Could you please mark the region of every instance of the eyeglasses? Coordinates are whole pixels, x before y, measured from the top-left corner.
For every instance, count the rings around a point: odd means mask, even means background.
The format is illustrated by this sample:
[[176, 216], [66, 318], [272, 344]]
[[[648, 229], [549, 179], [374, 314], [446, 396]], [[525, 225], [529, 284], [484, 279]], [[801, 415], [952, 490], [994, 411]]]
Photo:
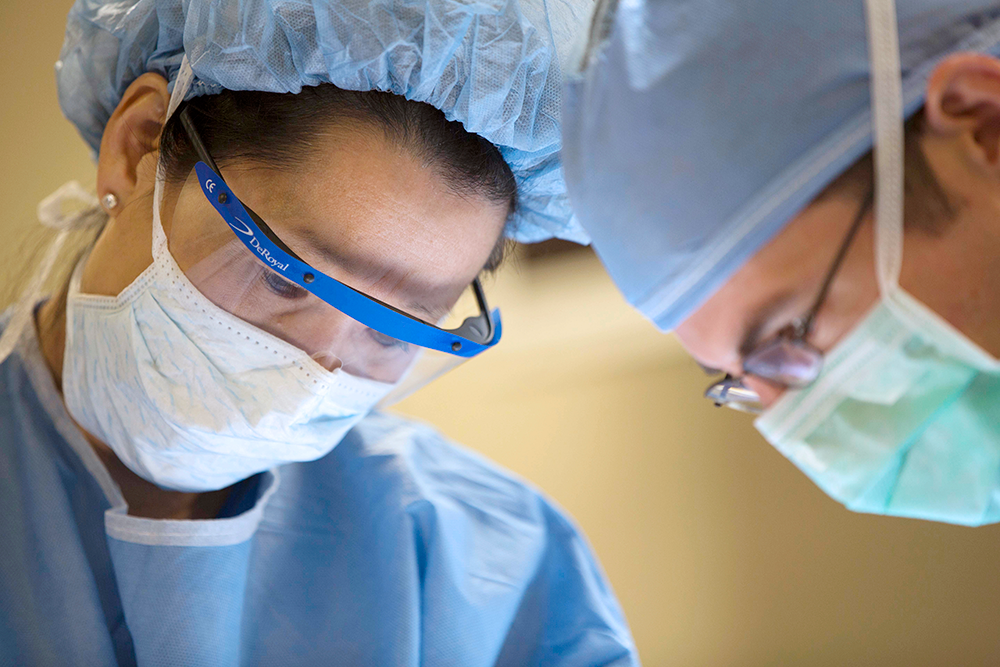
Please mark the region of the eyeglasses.
[[195, 169], [206, 198], [225, 220], [248, 251], [293, 288], [304, 290], [368, 327], [396, 341], [463, 358], [473, 357], [499, 342], [501, 331], [498, 311], [490, 311], [480, 280], [475, 279], [471, 285], [478, 314], [466, 319], [455, 329], [444, 329], [355, 289], [312, 267], [284, 243], [268, 225], [230, 190], [196, 129], [188, 107], [184, 105], [179, 113], [180, 120], [200, 161]]
[[[874, 193], [870, 190], [858, 212], [825, 278], [819, 293], [806, 314], [785, 327], [772, 338], [757, 346], [744, 356], [743, 365], [744, 375], [751, 375], [783, 387], [795, 389], [808, 386], [819, 376], [823, 365], [823, 353], [805, 340], [811, 332], [816, 316], [825, 301], [832, 283], [873, 201]], [[759, 395], [743, 384], [742, 378], [727, 374], [722, 380], [714, 383], [705, 391], [705, 397], [713, 401], [718, 408], [722, 406], [755, 414], [764, 411]]]

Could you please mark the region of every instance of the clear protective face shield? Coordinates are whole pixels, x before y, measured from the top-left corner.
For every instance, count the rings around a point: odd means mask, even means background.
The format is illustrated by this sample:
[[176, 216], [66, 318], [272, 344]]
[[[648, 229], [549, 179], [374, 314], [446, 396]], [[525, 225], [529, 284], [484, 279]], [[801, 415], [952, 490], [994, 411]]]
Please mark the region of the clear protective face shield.
[[340, 369], [352, 375], [395, 386], [379, 405], [383, 406], [396, 402], [437, 377], [496, 344], [501, 338], [499, 311], [490, 311], [478, 279], [473, 282], [445, 315], [427, 312], [413, 304], [441, 301], [422, 301], [409, 290], [406, 294], [372, 297], [314, 267], [283, 242], [261, 217], [240, 201], [224, 180], [224, 176], [203, 143], [189, 113], [182, 106], [179, 118], [199, 158], [195, 171], [207, 204], [215, 208], [217, 225], [202, 225], [179, 244], [167, 234], [170, 251], [192, 284], [213, 303], [234, 316], [301, 349], [328, 370]]

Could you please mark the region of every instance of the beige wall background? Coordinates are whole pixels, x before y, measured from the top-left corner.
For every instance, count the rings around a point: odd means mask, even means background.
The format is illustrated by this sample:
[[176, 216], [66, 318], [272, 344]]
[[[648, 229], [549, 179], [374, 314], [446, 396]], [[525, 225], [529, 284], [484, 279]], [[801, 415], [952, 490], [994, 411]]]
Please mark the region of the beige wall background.
[[[624, 304], [592, 255], [577, 252], [539, 262], [513, 261], [490, 288], [491, 299], [504, 311], [505, 339], [500, 347], [466, 365], [399, 405], [399, 410], [433, 423], [454, 439], [480, 451], [541, 487], [576, 518], [588, 535], [621, 601], [646, 665], [896, 665], [1000, 665], [1000, 579], [997, 566], [1000, 528], [971, 529], [853, 514], [828, 499], [756, 434], [747, 418], [712, 408], [699, 396], [709, 380], [680, 351], [672, 338], [659, 334]], [[0, 186], [5, 214], [0, 221], [0, 246], [9, 254], [0, 266], [0, 294], [20, 264], [19, 239], [35, 227], [35, 203], [69, 178], [93, 184], [93, 169], [86, 148], [58, 109], [52, 75], [69, 3], [64, 0], [6, 0], [0, 4], [0, 91]]]

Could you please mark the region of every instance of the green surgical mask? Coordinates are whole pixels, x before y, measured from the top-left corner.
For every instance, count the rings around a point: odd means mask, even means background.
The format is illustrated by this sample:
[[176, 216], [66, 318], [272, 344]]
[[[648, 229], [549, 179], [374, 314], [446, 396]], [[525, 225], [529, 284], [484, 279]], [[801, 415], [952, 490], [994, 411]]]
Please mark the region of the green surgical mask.
[[823, 371], [815, 383], [801, 391], [789, 392], [755, 422], [759, 431], [830, 496], [857, 511], [974, 525], [1000, 521], [1000, 363], [907, 293], [898, 289], [888, 298], [883, 298], [847, 338], [827, 355]]
[[876, 263], [881, 299], [859, 325], [826, 356], [823, 370], [814, 383], [802, 390], [788, 392], [755, 422], [762, 434], [828, 494], [853, 510], [970, 525], [1000, 522], [1000, 362], [898, 286], [903, 247], [903, 129], [896, 21], [892, 1], [866, 0], [872, 71], [873, 116], [875, 129], [876, 203], [875, 213]]

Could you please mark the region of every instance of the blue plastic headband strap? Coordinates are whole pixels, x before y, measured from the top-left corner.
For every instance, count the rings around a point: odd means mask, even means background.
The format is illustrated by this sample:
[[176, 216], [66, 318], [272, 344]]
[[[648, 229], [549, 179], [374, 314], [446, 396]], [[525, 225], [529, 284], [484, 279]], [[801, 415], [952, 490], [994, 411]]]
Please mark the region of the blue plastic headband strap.
[[[197, 162], [195, 170], [205, 196], [228, 224], [239, 240], [267, 266], [288, 280], [307, 290], [346, 315], [383, 334], [408, 343], [462, 357], [472, 357], [500, 342], [499, 310], [493, 310], [494, 331], [484, 331], [477, 320], [484, 320], [488, 322], [488, 318], [469, 318], [457, 330], [447, 331], [417, 319], [358, 291], [314, 269], [282, 248], [265, 234], [218, 174], [203, 162]], [[485, 341], [478, 342], [460, 334], [465, 333]]]

